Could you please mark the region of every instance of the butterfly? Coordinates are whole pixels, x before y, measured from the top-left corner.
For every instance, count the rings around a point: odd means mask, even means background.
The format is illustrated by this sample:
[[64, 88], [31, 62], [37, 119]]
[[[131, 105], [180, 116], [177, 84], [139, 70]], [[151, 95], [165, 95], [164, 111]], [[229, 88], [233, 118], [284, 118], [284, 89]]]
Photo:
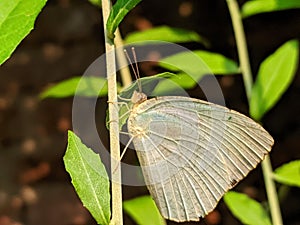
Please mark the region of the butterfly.
[[260, 125], [248, 117], [228, 108], [194, 98], [175, 96], [165, 96], [148, 99], [145, 94], [135, 91], [132, 98], [134, 104], [127, 122], [128, 131], [131, 136], [142, 170], [146, 184], [163, 217], [177, 222], [188, 221], [197, 221], [213, 210], [222, 196], [261, 162], [266, 154], [270, 151], [274, 141], [270, 134]]
[[[224, 194], [233, 187], [261, 162], [270, 151], [274, 143], [272, 136], [260, 125], [250, 118], [238, 112], [219, 105], [193, 98], [180, 96], [162, 96], [149, 99], [141, 90], [141, 83], [137, 82], [140, 91], [134, 91], [131, 98], [131, 108], [127, 123], [127, 128], [137, 154], [147, 187], [159, 210], [164, 218], [178, 222], [189, 221], [198, 221], [214, 209]], [[138, 69], [136, 76], [139, 80]]]

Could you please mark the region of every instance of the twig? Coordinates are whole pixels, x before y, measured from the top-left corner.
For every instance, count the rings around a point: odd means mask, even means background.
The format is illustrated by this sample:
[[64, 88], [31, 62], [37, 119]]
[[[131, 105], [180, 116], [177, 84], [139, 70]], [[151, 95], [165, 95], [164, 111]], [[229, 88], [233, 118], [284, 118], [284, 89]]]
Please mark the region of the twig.
[[112, 199], [112, 218], [110, 224], [115, 225], [123, 225], [122, 204], [122, 197], [121, 174], [121, 168], [119, 167], [113, 172], [114, 169], [120, 160], [120, 155], [119, 132], [119, 121], [118, 108], [114, 106], [117, 104], [117, 90], [116, 73], [115, 50], [114, 44], [111, 41], [107, 36], [106, 29], [106, 25], [108, 17], [110, 12], [111, 4], [110, 0], [103, 0], [102, 3], [103, 21], [104, 25], [106, 57], [107, 78], [108, 82], [108, 91], [109, 113], [109, 117], [111, 122], [109, 131], [110, 133], [110, 147], [111, 161]]
[[[249, 103], [250, 102], [252, 86], [253, 85], [251, 68], [250, 65], [244, 30], [240, 13], [238, 5], [236, 0], [227, 0], [227, 3], [231, 17], [235, 36], [236, 40], [239, 57], [240, 65], [243, 77], [246, 92]], [[266, 190], [272, 219], [273, 225], [282, 225], [282, 218], [280, 209], [274, 180], [272, 174], [273, 174], [272, 167], [269, 155], [268, 154], [264, 160], [263, 159], [262, 166], [263, 172]]]

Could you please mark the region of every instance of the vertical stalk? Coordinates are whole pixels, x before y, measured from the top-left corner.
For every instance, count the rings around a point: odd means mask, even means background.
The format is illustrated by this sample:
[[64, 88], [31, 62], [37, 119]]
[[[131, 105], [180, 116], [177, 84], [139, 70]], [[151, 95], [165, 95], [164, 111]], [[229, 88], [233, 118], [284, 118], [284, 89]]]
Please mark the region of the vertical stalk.
[[271, 156], [267, 155], [262, 163], [262, 167], [264, 178], [266, 188], [267, 192], [268, 200], [273, 224], [276, 225], [283, 225], [281, 213], [278, 199], [278, 195], [276, 190], [275, 183], [273, 179], [273, 172], [270, 157]]
[[[239, 58], [242, 73], [246, 92], [248, 100], [250, 103], [251, 92], [253, 83], [252, 78], [252, 74], [249, 59], [246, 41], [244, 30], [240, 13], [238, 5], [236, 0], [227, 0], [227, 3], [231, 17], [235, 36], [236, 40]], [[276, 190], [275, 183], [272, 176], [273, 172], [271, 162], [268, 154], [262, 163], [262, 167], [264, 178], [267, 195], [273, 224], [276, 225], [282, 225], [283, 223]]]
[[106, 63], [108, 86], [109, 117], [111, 122], [109, 131], [110, 135], [110, 146], [111, 162], [112, 200], [112, 218], [110, 224], [115, 225], [123, 225], [122, 204], [122, 197], [121, 174], [121, 167], [117, 165], [120, 160], [120, 155], [119, 132], [119, 122], [118, 107], [116, 107], [117, 101], [117, 93], [116, 70], [115, 51], [115, 47], [111, 40], [107, 37], [106, 26], [107, 20], [110, 12], [111, 6], [110, 0], [102, 0], [102, 8], [104, 28], [105, 38]]
[[251, 68], [250, 64], [245, 35], [242, 20], [240, 14], [238, 5], [236, 1], [237, 0], [227, 0], [227, 3], [231, 17], [232, 22], [236, 41], [238, 52], [240, 64], [240, 67], [242, 72], [246, 93], [248, 100], [248, 102], [250, 102], [251, 92], [253, 83], [252, 76]]

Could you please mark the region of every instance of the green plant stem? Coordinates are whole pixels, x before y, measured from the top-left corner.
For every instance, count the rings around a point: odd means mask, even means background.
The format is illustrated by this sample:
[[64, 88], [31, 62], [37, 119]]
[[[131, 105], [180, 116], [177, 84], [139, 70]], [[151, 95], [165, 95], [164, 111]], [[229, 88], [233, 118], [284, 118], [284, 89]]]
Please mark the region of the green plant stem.
[[[252, 74], [249, 59], [246, 41], [244, 30], [240, 13], [238, 5], [236, 0], [227, 0], [227, 2], [232, 21], [235, 36], [236, 40], [239, 57], [240, 65], [243, 77], [246, 92], [249, 103], [250, 102], [251, 92], [253, 83], [252, 78]], [[268, 154], [263, 161], [262, 166], [265, 184], [271, 214], [273, 225], [282, 225], [282, 218], [278, 199], [274, 180], [273, 179], [273, 172], [271, 162]]]
[[266, 188], [267, 192], [268, 200], [273, 224], [276, 225], [283, 225], [281, 213], [278, 199], [278, 195], [276, 190], [275, 183], [273, 179], [273, 172], [270, 157], [268, 154], [263, 161], [262, 163], [262, 167], [264, 178]]
[[237, 2], [234, 0], [227, 0], [227, 2], [233, 26], [238, 52], [240, 64], [240, 67], [242, 72], [246, 93], [248, 100], [249, 103], [250, 101], [251, 93], [253, 82], [251, 68], [249, 60], [248, 52], [247, 47], [245, 35], [242, 21]]
[[106, 58], [106, 64], [108, 84], [108, 97], [109, 107], [110, 129], [109, 128], [110, 136], [110, 143], [111, 165], [111, 172], [112, 188], [111, 186], [112, 194], [112, 218], [110, 224], [115, 225], [123, 225], [122, 204], [122, 197], [121, 174], [121, 170], [120, 166], [117, 166], [120, 160], [120, 155], [119, 132], [119, 119], [117, 103], [117, 91], [116, 72], [115, 51], [115, 47], [111, 40], [107, 36], [106, 29], [106, 25], [108, 17], [110, 12], [111, 6], [110, 0], [103, 0], [102, 3], [103, 21], [104, 25]]

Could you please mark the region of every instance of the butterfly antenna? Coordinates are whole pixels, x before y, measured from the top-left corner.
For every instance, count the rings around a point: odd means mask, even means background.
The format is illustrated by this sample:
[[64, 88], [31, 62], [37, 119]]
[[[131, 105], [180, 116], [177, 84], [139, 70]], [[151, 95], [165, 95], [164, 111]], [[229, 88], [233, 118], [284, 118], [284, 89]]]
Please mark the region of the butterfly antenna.
[[124, 54], [125, 52], [126, 57], [129, 62], [133, 72], [138, 84], [139, 91], [140, 93], [142, 92], [142, 88], [140, 82], [140, 78], [139, 71], [137, 63], [135, 51], [133, 46], [132, 48], [132, 52], [133, 54], [135, 67], [134, 67], [132, 62], [126, 49], [124, 49]]

